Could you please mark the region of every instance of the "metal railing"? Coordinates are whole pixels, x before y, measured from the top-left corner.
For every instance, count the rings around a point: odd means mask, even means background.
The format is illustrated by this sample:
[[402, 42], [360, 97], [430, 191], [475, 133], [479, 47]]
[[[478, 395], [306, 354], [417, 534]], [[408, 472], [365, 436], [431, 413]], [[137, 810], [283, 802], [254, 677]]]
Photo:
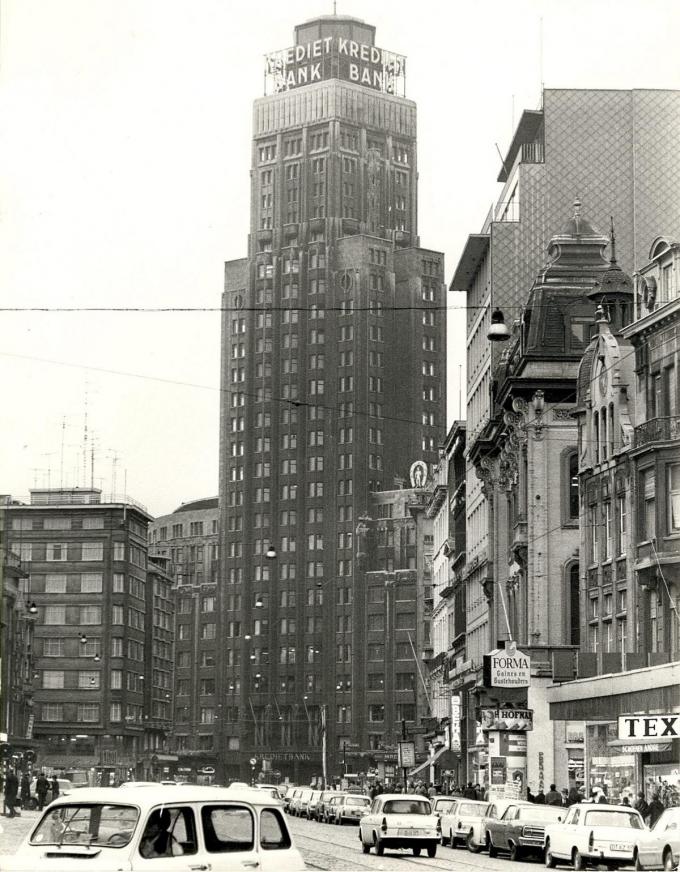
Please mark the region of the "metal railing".
[[654, 442], [680, 439], [680, 416], [666, 416], [651, 419], [635, 427], [634, 434], [634, 444], [636, 448]]

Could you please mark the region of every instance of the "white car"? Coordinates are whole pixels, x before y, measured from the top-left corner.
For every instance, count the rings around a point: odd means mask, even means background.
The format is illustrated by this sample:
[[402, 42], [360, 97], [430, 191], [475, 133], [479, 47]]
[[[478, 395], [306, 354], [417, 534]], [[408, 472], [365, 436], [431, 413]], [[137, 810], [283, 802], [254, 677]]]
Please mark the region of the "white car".
[[571, 864], [575, 870], [584, 870], [588, 864], [602, 864], [617, 868], [623, 865], [632, 865], [635, 842], [646, 828], [640, 813], [631, 807], [594, 803], [581, 803], [570, 806], [563, 822], [548, 824], [545, 829], [544, 844], [544, 860], [547, 868], [554, 868], [559, 861]]
[[5, 872], [24, 872], [39, 869], [43, 872], [72, 872], [77, 867], [98, 870], [124, 869], [133, 872], [209, 869], [213, 872], [243, 872], [244, 867], [256, 867], [262, 872], [297, 872], [306, 868], [301, 855], [294, 845], [280, 803], [273, 803], [264, 791], [185, 786], [175, 787], [159, 787], [125, 791], [114, 788], [84, 788], [52, 803], [20, 846], [16, 854], [0, 856], [0, 868]]
[[420, 795], [400, 794], [381, 794], [375, 798], [369, 812], [359, 820], [359, 836], [364, 854], [368, 854], [373, 846], [377, 855], [382, 856], [386, 848], [410, 848], [415, 856], [419, 856], [424, 847], [429, 857], [435, 857], [440, 835], [439, 818], [432, 813], [430, 801]]
[[671, 870], [676, 868], [680, 860], [680, 807], [674, 807], [665, 810], [655, 823], [652, 828], [640, 833], [635, 842], [633, 858], [637, 870], [658, 869]]
[[489, 809], [489, 802], [459, 799], [441, 817], [441, 841], [443, 845], [448, 844], [455, 848], [459, 843], [465, 844], [469, 850], [476, 853], [480, 850], [483, 843], [481, 839], [481, 832], [482, 820], [486, 815]]
[[440, 817], [451, 808], [452, 805], [460, 799], [457, 797], [436, 795], [430, 799], [432, 807], [433, 813]]

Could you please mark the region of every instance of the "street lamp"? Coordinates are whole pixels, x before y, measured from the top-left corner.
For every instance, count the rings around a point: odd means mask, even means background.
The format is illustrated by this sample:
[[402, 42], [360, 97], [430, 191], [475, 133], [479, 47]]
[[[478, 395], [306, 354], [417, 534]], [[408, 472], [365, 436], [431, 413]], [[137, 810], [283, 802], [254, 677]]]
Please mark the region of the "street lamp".
[[270, 544], [267, 550], [265, 555], [267, 559], [273, 560], [277, 557], [277, 553], [276, 550], [272, 544]]
[[38, 612], [38, 608], [35, 602], [36, 601], [33, 601], [29, 603], [27, 601], [26, 606], [26, 607], [29, 614], [34, 615]]
[[87, 637], [83, 632], [80, 637], [80, 644], [82, 645], [86, 645], [88, 641]]
[[497, 308], [492, 312], [491, 319], [491, 325], [487, 334], [488, 341], [499, 342], [507, 341], [510, 337], [510, 331], [506, 324], [502, 310]]

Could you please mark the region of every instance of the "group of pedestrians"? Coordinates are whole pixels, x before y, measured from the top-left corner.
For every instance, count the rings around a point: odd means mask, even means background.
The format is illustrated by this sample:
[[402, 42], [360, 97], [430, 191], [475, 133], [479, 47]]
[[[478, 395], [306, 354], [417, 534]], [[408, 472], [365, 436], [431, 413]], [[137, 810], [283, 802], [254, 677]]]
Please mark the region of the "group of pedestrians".
[[[4, 804], [3, 815], [11, 818], [21, 813], [17, 809], [27, 810], [32, 806], [31, 785], [28, 773], [23, 773], [20, 780], [16, 773], [10, 769], [4, 776], [4, 781], [0, 775], [0, 784], [2, 788]], [[41, 812], [47, 802], [47, 796], [51, 793], [50, 802], [59, 796], [60, 790], [56, 776], [52, 777], [51, 782], [42, 771], [36, 779], [35, 790], [38, 808]]]

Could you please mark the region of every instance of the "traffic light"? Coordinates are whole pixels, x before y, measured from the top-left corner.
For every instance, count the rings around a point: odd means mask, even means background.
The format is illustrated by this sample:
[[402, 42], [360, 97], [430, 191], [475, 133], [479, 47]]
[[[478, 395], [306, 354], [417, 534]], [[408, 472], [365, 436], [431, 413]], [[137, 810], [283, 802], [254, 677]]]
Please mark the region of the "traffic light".
[[32, 764], [34, 763], [36, 758], [36, 754], [34, 750], [29, 749], [24, 752], [24, 759], [27, 763]]
[[0, 759], [7, 760], [11, 758], [13, 754], [13, 749], [9, 743], [2, 743], [0, 746]]

